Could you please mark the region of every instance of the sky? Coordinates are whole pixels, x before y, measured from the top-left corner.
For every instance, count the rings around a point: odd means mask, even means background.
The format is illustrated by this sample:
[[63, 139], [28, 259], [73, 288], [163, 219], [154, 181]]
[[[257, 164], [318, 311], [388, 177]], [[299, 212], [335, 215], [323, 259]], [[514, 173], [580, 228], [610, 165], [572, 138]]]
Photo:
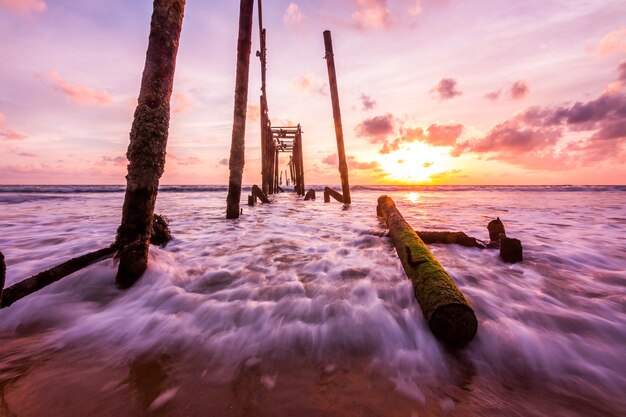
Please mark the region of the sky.
[[[332, 31], [345, 141], [351, 184], [626, 184], [626, 8], [623, 0], [472, 0], [264, 0], [263, 5], [268, 47], [268, 105], [273, 126], [302, 124], [305, 178], [307, 184], [339, 184], [337, 152], [322, 32]], [[145, 58], [152, 4], [149, 0], [0, 0], [0, 184], [124, 184], [127, 161], [125, 156]], [[187, 0], [175, 76], [167, 160], [161, 184], [226, 184], [232, 126], [239, 1]], [[259, 62], [254, 53], [258, 48], [258, 18], [255, 14], [247, 120], [244, 184], [260, 183]]]

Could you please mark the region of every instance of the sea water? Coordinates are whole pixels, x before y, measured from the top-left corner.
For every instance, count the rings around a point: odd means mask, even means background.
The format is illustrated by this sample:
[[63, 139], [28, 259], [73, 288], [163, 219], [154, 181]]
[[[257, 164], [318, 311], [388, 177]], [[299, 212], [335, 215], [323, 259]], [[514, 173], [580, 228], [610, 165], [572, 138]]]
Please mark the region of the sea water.
[[[318, 200], [306, 202], [291, 193], [274, 196], [270, 205], [244, 206], [240, 220], [225, 220], [226, 187], [169, 186], [160, 188], [156, 211], [168, 217], [174, 239], [163, 248], [151, 246], [148, 270], [137, 284], [125, 292], [115, 288], [116, 259], [106, 259], [0, 310], [0, 415], [104, 415], [342, 415], [419, 416], [442, 415], [626, 415], [626, 187], [353, 187], [352, 206], [324, 202], [318, 187]], [[1, 187], [0, 192], [0, 248], [7, 262], [6, 287], [70, 258], [111, 244], [120, 221], [124, 186]], [[487, 222], [500, 216], [509, 236], [522, 240], [525, 261], [514, 265], [500, 261], [497, 250], [483, 250], [452, 245], [430, 245], [431, 250], [474, 307], [479, 323], [477, 336], [463, 351], [449, 351], [431, 335], [382, 221], [375, 215], [377, 197], [388, 194], [414, 229], [460, 231], [487, 241]]]

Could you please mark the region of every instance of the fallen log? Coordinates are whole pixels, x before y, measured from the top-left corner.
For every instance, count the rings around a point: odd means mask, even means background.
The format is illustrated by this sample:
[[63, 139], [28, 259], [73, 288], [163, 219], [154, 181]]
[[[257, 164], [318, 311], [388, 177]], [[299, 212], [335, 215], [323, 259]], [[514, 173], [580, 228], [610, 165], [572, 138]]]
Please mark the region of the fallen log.
[[316, 194], [314, 189], [310, 189], [306, 194], [304, 200], [304, 201], [315, 200], [316, 198]]
[[4, 256], [2, 252], [0, 252], [0, 305], [1, 305], [6, 274], [6, 266]]
[[477, 331], [477, 321], [474, 312], [469, 303], [450, 277], [397, 209], [392, 199], [387, 196], [381, 196], [378, 200], [378, 208], [388, 227], [395, 247], [407, 276], [412, 282], [415, 296], [433, 334], [448, 345], [455, 347], [464, 346], [473, 339]]
[[264, 204], [270, 203], [270, 201], [261, 188], [256, 185], [253, 185], [251, 191], [252, 195], [255, 199], [256, 202], [256, 198], [260, 199], [262, 203], [266, 203]]
[[71, 274], [102, 260], [113, 256], [117, 249], [116, 245], [114, 245], [71, 259], [61, 264], [39, 273], [9, 287], [4, 290], [1, 302], [0, 307], [4, 308], [9, 306], [20, 299], [41, 289]]
[[417, 233], [421, 240], [426, 244], [456, 244], [469, 247], [474, 247], [483, 249], [487, 246], [477, 239], [469, 236], [463, 232], [435, 231], [418, 231]]
[[341, 203], [344, 203], [344, 198], [342, 194], [328, 187], [325, 187], [324, 192], [324, 200], [325, 204], [330, 202], [330, 197], [332, 197], [337, 201]]

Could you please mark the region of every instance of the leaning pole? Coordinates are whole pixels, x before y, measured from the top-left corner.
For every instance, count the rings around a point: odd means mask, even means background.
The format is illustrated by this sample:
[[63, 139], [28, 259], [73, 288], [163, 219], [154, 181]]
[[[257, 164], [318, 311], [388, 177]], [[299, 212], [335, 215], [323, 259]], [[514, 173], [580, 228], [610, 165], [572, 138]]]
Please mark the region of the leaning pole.
[[325, 45], [325, 57], [327, 64], [332, 105], [335, 128], [338, 153], [340, 177], [341, 177], [343, 200], [344, 204], [351, 204], [350, 190], [348, 176], [348, 169], [345, 152], [343, 132], [340, 108], [337, 82], [331, 33], [328, 29], [323, 34]]
[[176, 60], [185, 7], [185, 0], [154, 0], [153, 11], [147, 52], [138, 101], [130, 134], [130, 142], [126, 156], [129, 160], [127, 182], [121, 224], [117, 231], [116, 244], [119, 248], [119, 266], [116, 278], [117, 285], [122, 288], [128, 288], [136, 282], [147, 268], [149, 243], [159, 182], [164, 170], [170, 115], [170, 99], [172, 91]]
[[240, 212], [240, 203], [243, 171], [245, 159], [245, 133], [248, 92], [249, 70], [252, 35], [253, 12], [254, 0], [241, 0], [240, 6], [239, 29], [237, 49], [237, 60], [233, 128], [229, 164], [230, 173], [227, 200], [227, 219], [238, 219]]

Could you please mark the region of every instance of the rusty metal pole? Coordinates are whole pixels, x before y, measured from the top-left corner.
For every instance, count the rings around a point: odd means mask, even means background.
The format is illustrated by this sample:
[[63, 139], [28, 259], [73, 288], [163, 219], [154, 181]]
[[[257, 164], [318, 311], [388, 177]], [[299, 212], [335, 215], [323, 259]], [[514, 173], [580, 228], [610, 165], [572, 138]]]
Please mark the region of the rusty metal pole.
[[127, 155], [129, 161], [126, 190], [123, 208], [121, 224], [117, 232], [116, 243], [120, 248], [119, 255], [120, 261], [116, 279], [117, 285], [122, 288], [129, 288], [138, 280], [147, 267], [149, 242], [159, 181], [164, 169], [170, 114], [170, 100], [175, 70], [176, 59], [184, 14], [185, 0], [154, 0], [148, 46], [137, 107], [135, 111]]
[[327, 64], [332, 103], [337, 143], [339, 164], [339, 170], [341, 178], [343, 195], [345, 204], [351, 204], [350, 190], [348, 176], [348, 168], [346, 159], [340, 108], [337, 83], [331, 34], [329, 30], [323, 32], [325, 47], [325, 57]]
[[240, 214], [240, 202], [243, 171], [245, 160], [245, 130], [248, 92], [249, 70], [252, 36], [253, 10], [254, 0], [241, 0], [240, 5], [239, 33], [238, 38], [234, 113], [229, 167], [230, 171], [226, 219], [237, 219]]

